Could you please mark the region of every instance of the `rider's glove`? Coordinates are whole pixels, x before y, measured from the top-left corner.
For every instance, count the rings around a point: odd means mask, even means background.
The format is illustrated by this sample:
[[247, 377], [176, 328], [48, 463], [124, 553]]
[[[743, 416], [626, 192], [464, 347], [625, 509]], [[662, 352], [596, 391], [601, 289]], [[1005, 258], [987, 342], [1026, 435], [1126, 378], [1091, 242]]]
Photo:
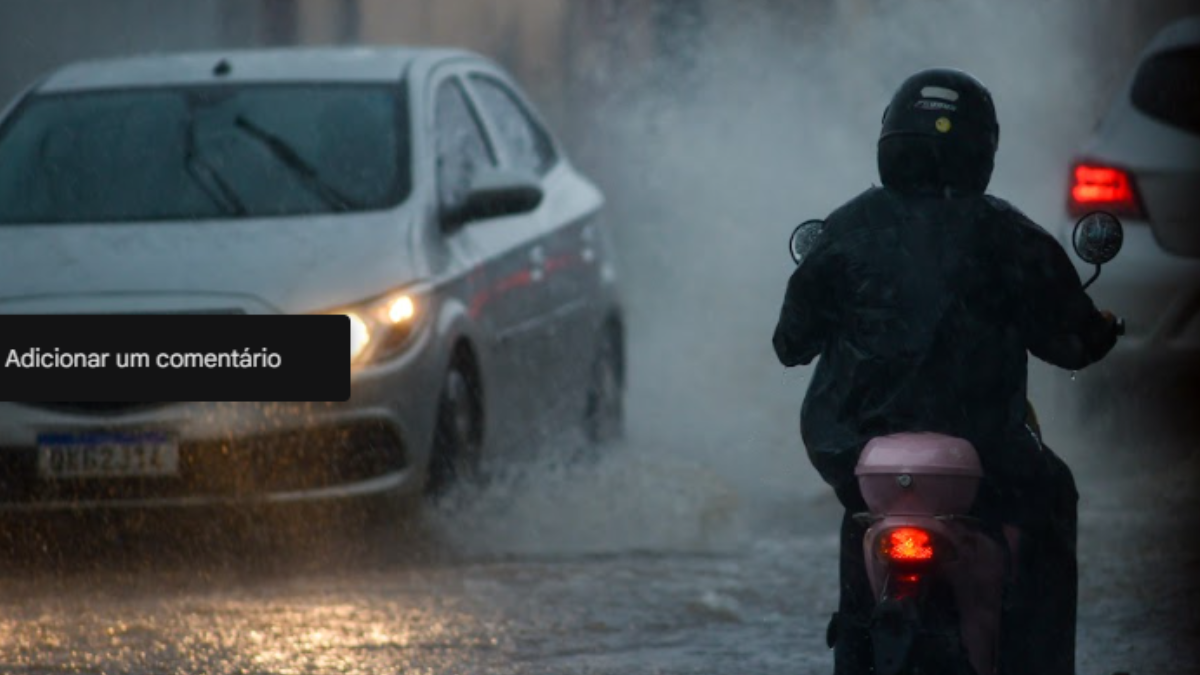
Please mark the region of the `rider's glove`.
[[1108, 310], [1101, 310], [1101, 314], [1108, 320], [1113, 329], [1116, 336], [1121, 336], [1125, 334], [1125, 324], [1124, 319], [1118, 317]]

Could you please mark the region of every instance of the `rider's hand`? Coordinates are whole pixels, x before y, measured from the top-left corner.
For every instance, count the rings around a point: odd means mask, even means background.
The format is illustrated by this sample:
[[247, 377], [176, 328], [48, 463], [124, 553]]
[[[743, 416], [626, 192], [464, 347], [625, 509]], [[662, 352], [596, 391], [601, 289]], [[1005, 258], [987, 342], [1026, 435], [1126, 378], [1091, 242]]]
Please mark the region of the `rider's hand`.
[[1124, 321], [1108, 310], [1101, 310], [1101, 314], [1112, 328], [1115, 335], [1120, 336], [1125, 334], [1125, 326]]

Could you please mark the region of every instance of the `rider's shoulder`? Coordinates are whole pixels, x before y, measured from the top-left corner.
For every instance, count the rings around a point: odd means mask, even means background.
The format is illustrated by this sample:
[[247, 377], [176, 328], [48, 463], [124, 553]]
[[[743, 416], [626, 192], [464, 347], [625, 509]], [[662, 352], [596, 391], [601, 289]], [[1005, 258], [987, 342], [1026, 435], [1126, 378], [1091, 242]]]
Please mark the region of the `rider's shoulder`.
[[833, 211], [826, 219], [828, 225], [836, 226], [843, 223], [850, 223], [860, 219], [861, 215], [868, 205], [874, 201], [883, 198], [883, 188], [872, 186], [847, 201]]
[[1023, 212], [1010, 202], [1002, 198], [992, 194], [983, 194], [982, 199], [994, 212], [1027, 219]]
[[1016, 206], [1006, 200], [991, 194], [984, 194], [982, 197], [985, 204], [997, 215], [1014, 225], [1033, 234], [1038, 234], [1050, 236], [1048, 231], [1030, 218]]

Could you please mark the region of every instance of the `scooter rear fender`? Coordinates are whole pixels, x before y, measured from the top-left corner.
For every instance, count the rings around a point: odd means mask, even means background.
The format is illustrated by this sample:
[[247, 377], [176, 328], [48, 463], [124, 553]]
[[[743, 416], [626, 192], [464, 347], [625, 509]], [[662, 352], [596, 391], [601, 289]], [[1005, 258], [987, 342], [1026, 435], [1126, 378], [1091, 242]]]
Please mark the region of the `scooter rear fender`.
[[919, 575], [939, 578], [952, 589], [962, 641], [977, 672], [988, 673], [996, 659], [1006, 572], [1006, 547], [969, 519], [942, 519], [932, 516], [886, 516], [878, 519], [869, 527], [863, 541], [867, 570], [874, 594], [882, 606], [889, 598], [888, 579], [913, 572], [884, 558], [880, 550], [881, 536], [894, 528], [907, 526], [924, 529], [932, 535], [934, 546], [934, 558], [919, 571]]

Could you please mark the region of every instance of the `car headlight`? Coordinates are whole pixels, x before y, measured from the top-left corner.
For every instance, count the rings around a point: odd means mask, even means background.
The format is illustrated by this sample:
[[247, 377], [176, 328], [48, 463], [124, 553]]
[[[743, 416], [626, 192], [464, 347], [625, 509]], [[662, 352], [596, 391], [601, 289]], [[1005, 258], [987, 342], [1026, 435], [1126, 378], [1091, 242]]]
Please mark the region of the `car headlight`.
[[430, 313], [429, 295], [419, 288], [410, 287], [383, 295], [354, 305], [325, 313], [347, 315], [350, 320], [350, 359], [352, 365], [360, 365], [385, 359], [398, 353], [406, 347], [426, 316]]

